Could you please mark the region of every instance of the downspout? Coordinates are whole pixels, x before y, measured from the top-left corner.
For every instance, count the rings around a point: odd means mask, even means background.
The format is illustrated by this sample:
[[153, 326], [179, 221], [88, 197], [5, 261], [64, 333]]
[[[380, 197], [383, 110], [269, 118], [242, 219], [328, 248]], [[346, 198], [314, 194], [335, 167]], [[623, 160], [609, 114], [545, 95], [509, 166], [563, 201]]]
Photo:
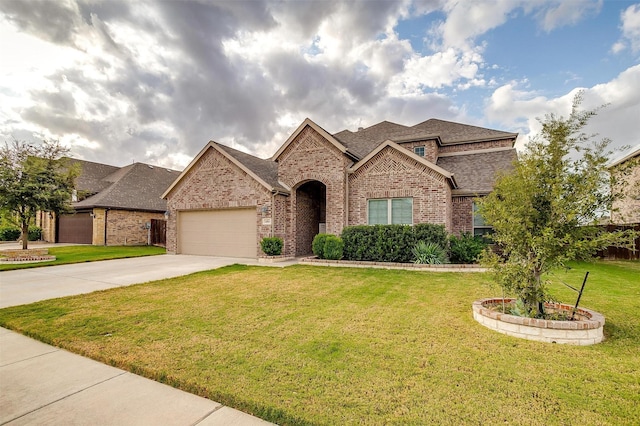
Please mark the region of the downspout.
[[104, 246], [107, 246], [107, 225], [108, 213], [109, 209], [107, 208], [105, 208], [104, 225]]
[[356, 163], [354, 161], [350, 166], [345, 169], [345, 215], [344, 213], [345, 220], [344, 227], [349, 226], [349, 183], [348, 185], [350, 172], [351, 167]]
[[277, 194], [277, 191], [272, 191], [271, 202], [272, 200], [271, 207], [272, 205], [271, 212], [271, 225], [270, 236], [272, 237], [276, 236], [274, 234], [275, 224], [275, 220], [274, 215], [275, 217], [275, 198]]

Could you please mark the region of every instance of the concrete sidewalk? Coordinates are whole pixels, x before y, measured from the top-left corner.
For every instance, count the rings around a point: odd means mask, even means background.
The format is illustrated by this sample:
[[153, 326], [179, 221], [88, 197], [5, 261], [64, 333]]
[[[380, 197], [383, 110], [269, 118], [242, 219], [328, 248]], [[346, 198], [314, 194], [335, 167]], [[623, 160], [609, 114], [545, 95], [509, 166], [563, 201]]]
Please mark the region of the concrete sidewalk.
[[219, 425], [266, 425], [270, 423], [207, 399], [196, 396], [159, 383], [42, 343], [0, 327], [0, 425], [46, 424], [51, 425], [173, 425], [181, 426], [196, 425], [206, 426]]

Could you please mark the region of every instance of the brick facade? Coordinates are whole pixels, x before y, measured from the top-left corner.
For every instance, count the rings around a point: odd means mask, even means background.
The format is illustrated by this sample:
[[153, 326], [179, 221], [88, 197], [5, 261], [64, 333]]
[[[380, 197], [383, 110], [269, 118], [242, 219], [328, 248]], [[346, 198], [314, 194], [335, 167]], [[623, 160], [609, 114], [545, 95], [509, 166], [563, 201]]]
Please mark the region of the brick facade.
[[[452, 195], [453, 183], [448, 171], [444, 171], [435, 165], [440, 154], [513, 146], [514, 139], [440, 146], [433, 140], [390, 143], [366, 157], [367, 161], [352, 170], [354, 157], [339, 141], [311, 122], [305, 121], [271, 160], [247, 159], [243, 153], [225, 150], [215, 143], [207, 146], [168, 191], [167, 251], [175, 253], [177, 248], [177, 219], [179, 211], [255, 207], [258, 228], [256, 256], [261, 256], [259, 241], [268, 235], [283, 238], [283, 256], [297, 256], [310, 254], [313, 237], [324, 228], [325, 233], [340, 235], [345, 226], [367, 224], [368, 200], [384, 198], [413, 198], [413, 224], [428, 223], [442, 224], [450, 233], [473, 232], [473, 195]], [[410, 154], [416, 146], [425, 146], [425, 159], [430, 165]]]
[[472, 151], [496, 148], [511, 148], [513, 144], [513, 140], [505, 139], [501, 140], [463, 143], [451, 145], [446, 145], [439, 147], [438, 155], [449, 153], [457, 152]]
[[408, 197], [413, 198], [413, 223], [432, 223], [445, 225], [446, 229], [452, 232], [452, 213], [450, 209], [451, 190], [449, 184], [443, 175], [390, 147], [386, 147], [370, 159], [368, 163], [362, 166], [349, 176], [349, 225], [358, 225], [367, 224], [367, 205], [369, 199], [380, 198], [399, 198]]
[[[279, 181], [292, 188], [285, 225], [286, 232], [285, 249], [285, 254], [290, 256], [294, 255], [307, 254], [311, 251], [307, 236], [298, 241], [295, 235], [303, 228], [298, 224], [299, 220], [304, 220], [308, 194], [297, 190], [308, 182], [315, 181], [322, 183], [326, 188], [326, 232], [335, 235], [339, 235], [345, 225], [345, 199], [346, 169], [352, 162], [338, 149], [311, 127], [305, 127], [277, 158]], [[299, 243], [305, 246], [298, 247]]]
[[462, 197], [452, 197], [452, 232], [457, 235], [459, 235], [464, 232], [473, 233], [473, 201], [474, 197], [468, 196]]
[[415, 147], [424, 147], [425, 151], [424, 158], [429, 161], [435, 164], [439, 153], [439, 149], [435, 140], [428, 140], [426, 141], [415, 141], [411, 142], [401, 143], [399, 145], [413, 152]]
[[169, 216], [167, 224], [167, 238], [166, 245], [168, 253], [176, 253], [177, 247], [177, 220], [178, 212], [182, 210], [205, 210], [246, 207], [255, 207], [258, 235], [256, 249], [256, 258], [260, 253], [259, 241], [264, 237], [271, 235], [274, 224], [261, 220], [272, 216], [272, 195], [270, 191], [239, 167], [213, 148], [209, 148], [173, 189], [172, 194], [168, 199], [168, 205]]
[[[164, 220], [164, 213], [120, 210], [107, 210], [106, 215], [107, 226], [106, 230], [107, 246], [122, 245], [147, 245], [149, 242], [149, 231], [146, 227], [146, 224], [150, 224], [151, 219]], [[94, 217], [94, 238], [99, 234], [98, 238], [104, 243], [104, 229], [99, 229], [96, 224]], [[94, 239], [94, 246], [99, 243]]]
[[[148, 232], [144, 224], [150, 223], [152, 219], [163, 220], [165, 213], [96, 208], [91, 211], [93, 215], [92, 240], [92, 245], [97, 245], [101, 246], [105, 245], [105, 236], [107, 237], [107, 246], [126, 245], [144, 245], [148, 244]], [[56, 216], [47, 212], [41, 212], [37, 217], [36, 225], [43, 229], [42, 240], [48, 242], [56, 242]], [[107, 222], [105, 231], [105, 217]]]

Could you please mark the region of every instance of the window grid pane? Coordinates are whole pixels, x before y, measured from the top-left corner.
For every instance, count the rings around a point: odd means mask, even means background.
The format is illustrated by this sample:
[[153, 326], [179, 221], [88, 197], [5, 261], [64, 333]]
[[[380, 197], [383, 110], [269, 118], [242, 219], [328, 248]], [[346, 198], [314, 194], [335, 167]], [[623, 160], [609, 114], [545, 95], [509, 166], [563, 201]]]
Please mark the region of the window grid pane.
[[412, 198], [398, 198], [391, 200], [391, 210], [392, 224], [412, 224]]
[[425, 156], [425, 147], [423, 146], [419, 146], [421, 147], [414, 147], [414, 152], [415, 154], [420, 156], [423, 157]]
[[368, 221], [369, 225], [388, 224], [388, 200], [384, 199], [385, 200], [369, 200], [368, 211]]
[[484, 227], [488, 226], [485, 223], [484, 219], [478, 212], [478, 207], [474, 202], [473, 207], [473, 226], [476, 227]]

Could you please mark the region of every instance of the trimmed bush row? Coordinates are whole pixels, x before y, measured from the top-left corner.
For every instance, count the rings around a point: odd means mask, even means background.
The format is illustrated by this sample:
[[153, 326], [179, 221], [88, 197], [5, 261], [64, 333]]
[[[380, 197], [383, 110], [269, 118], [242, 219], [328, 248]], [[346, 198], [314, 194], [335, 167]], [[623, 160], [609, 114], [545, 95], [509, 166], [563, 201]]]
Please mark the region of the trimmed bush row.
[[414, 261], [413, 249], [420, 240], [426, 243], [435, 243], [445, 250], [448, 250], [448, 235], [443, 225], [425, 224], [418, 224], [413, 226], [405, 225], [378, 225], [370, 226], [366, 225], [345, 227], [342, 233], [342, 238], [344, 242], [344, 260], [410, 263]]
[[341, 259], [356, 261], [390, 262], [407, 263], [413, 262], [424, 263], [444, 263], [448, 262], [464, 264], [474, 263], [487, 244], [479, 237], [475, 237], [468, 233], [463, 234], [459, 237], [448, 235], [443, 225], [427, 224], [418, 224], [413, 226], [403, 225], [365, 225], [345, 227], [340, 238], [327, 234], [318, 234], [314, 239], [312, 246], [313, 253], [321, 259]]
[[[20, 238], [21, 234], [21, 230], [17, 227], [13, 227], [9, 226], [0, 228], [0, 241], [16, 241]], [[42, 231], [41, 227], [29, 227], [28, 236], [28, 241], [36, 241], [41, 239]]]

